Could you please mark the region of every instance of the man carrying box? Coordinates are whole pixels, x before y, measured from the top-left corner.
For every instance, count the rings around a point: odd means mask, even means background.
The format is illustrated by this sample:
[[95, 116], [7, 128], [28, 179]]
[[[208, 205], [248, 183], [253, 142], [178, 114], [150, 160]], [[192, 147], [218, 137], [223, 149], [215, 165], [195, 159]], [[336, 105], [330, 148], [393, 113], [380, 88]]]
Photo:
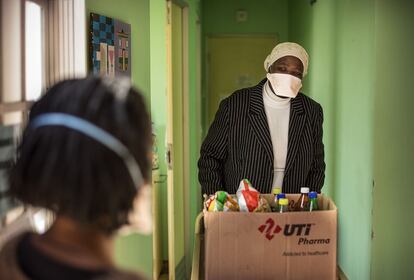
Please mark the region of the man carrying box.
[[283, 193], [299, 193], [302, 186], [309, 187], [311, 191], [320, 192], [324, 182], [325, 175], [324, 146], [322, 140], [323, 110], [319, 104], [299, 91], [302, 86], [302, 78], [307, 74], [308, 64], [308, 55], [304, 48], [295, 43], [286, 42], [277, 45], [265, 60], [264, 66], [268, 76], [254, 87], [238, 90], [222, 101], [217, 112], [214, 120], [202, 145], [198, 164], [199, 170], [199, 179], [203, 193], [212, 194], [219, 190], [224, 190], [232, 194], [236, 193], [240, 181], [245, 178], [249, 179], [254, 187], [261, 193], [271, 193], [273, 187], [282, 187]]

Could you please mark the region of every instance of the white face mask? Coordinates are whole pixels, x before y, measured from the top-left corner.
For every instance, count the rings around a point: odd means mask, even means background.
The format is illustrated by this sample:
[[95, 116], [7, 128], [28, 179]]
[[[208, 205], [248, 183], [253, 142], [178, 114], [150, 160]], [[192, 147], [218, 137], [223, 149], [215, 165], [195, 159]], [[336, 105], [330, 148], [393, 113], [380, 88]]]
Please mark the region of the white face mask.
[[133, 208], [129, 214], [128, 218], [129, 220], [129, 224], [125, 225], [118, 230], [118, 235], [127, 235], [135, 233], [146, 234], [151, 234], [153, 229], [152, 201], [152, 189], [150, 185], [145, 185], [141, 187], [139, 195], [136, 196], [133, 202]]
[[302, 86], [302, 84], [301, 79], [298, 78], [289, 74], [275, 73], [268, 73], [267, 78], [269, 81], [275, 94], [286, 97], [295, 98], [297, 95]]

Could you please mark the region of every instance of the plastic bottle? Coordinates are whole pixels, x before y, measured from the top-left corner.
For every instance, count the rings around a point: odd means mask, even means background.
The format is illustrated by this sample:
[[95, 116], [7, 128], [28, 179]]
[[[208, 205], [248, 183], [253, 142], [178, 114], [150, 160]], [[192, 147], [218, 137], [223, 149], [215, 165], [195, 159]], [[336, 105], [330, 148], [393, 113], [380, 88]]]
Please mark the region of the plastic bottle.
[[309, 188], [307, 187], [302, 187], [301, 190], [301, 194], [299, 198], [294, 207], [295, 211], [308, 211], [309, 209], [309, 198], [308, 196], [309, 192]]
[[281, 188], [275, 187], [277, 188], [272, 189], [273, 199], [273, 200], [270, 205], [273, 212], [276, 211], [277, 207], [277, 202], [278, 198], [277, 197], [281, 192]]
[[318, 196], [317, 192], [310, 192], [309, 195], [309, 210], [310, 212], [319, 210], [319, 208], [317, 200], [317, 196]]
[[280, 198], [278, 201], [279, 207], [278, 211], [279, 213], [283, 213], [288, 212], [288, 206], [289, 200], [286, 198]]
[[286, 198], [286, 195], [283, 193], [281, 193], [277, 195], [276, 200], [276, 204], [274, 210], [274, 212], [278, 212], [279, 210], [279, 200], [283, 198]]

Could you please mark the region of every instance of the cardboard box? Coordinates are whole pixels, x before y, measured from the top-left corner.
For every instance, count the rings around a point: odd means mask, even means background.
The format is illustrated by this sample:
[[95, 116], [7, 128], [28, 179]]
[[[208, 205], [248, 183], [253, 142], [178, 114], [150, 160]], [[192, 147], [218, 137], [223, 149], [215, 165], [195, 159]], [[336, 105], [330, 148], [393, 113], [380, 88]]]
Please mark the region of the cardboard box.
[[[311, 212], [265, 213], [229, 212], [209, 212], [204, 210], [205, 240], [205, 251], [204, 255], [205, 267], [205, 279], [319, 279], [336, 279], [337, 257], [337, 208], [331, 199], [323, 195], [318, 195], [319, 205], [323, 210]], [[287, 195], [287, 199], [296, 201], [299, 195]], [[272, 195], [263, 195], [267, 199], [271, 201]]]

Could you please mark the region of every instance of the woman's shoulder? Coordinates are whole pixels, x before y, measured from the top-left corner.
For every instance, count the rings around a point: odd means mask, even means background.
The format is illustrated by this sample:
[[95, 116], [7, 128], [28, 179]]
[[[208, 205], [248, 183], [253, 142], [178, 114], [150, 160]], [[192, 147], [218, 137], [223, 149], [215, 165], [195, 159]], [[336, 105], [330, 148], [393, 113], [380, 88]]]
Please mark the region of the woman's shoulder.
[[[27, 241], [31, 236], [38, 235], [33, 232], [24, 232], [14, 237], [9, 239], [8, 239], [0, 249], [0, 279], [11, 279], [24, 280], [28, 279], [25, 272], [22, 268], [22, 265], [19, 261], [19, 248], [21, 249], [23, 243]], [[113, 268], [108, 270], [103, 273], [97, 273], [93, 279], [100, 280], [118, 279], [121, 280], [139, 280], [148, 279], [141, 274], [133, 272], [122, 270], [115, 268]], [[50, 265], [54, 265], [51, 262]]]
[[24, 279], [28, 279], [24, 274], [19, 265], [17, 259], [17, 250], [18, 246], [22, 240], [32, 233], [29, 232], [23, 232], [11, 238], [6, 241], [4, 241], [3, 245], [0, 249], [0, 279], [16, 279], [20, 280]]

